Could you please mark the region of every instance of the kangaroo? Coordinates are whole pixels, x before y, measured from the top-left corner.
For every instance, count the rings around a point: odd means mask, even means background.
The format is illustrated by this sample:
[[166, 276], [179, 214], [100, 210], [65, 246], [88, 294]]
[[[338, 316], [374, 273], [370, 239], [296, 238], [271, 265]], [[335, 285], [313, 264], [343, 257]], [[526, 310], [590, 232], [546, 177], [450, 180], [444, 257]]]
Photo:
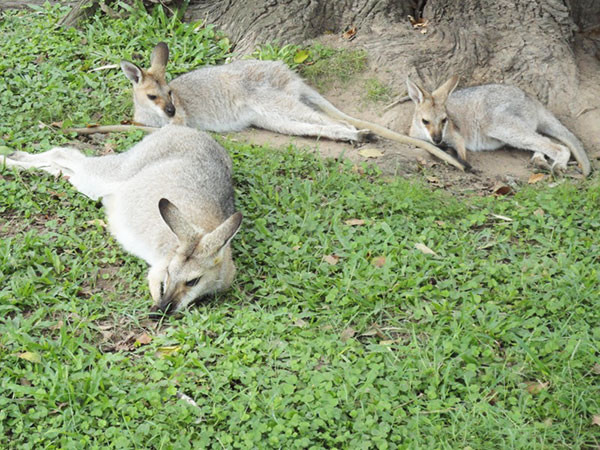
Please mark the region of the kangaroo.
[[[505, 145], [533, 151], [532, 161], [535, 165], [553, 171], [564, 171], [572, 153], [578, 162], [584, 176], [589, 175], [591, 169], [589, 160], [581, 143], [560, 121], [537, 100], [532, 98], [515, 86], [492, 84], [471, 87], [454, 91], [459, 81], [458, 76], [453, 76], [430, 94], [417, 84], [407, 78], [408, 94], [416, 105], [409, 136], [427, 140], [437, 145], [445, 143], [455, 148], [460, 158], [467, 161], [467, 150], [476, 151], [495, 150]], [[563, 145], [554, 142], [545, 135], [559, 140]], [[545, 155], [555, 162], [550, 166], [547, 161]]]
[[[351, 117], [335, 107], [280, 61], [242, 60], [219, 66], [201, 68], [177, 77], [167, 84], [165, 76], [169, 53], [168, 46], [162, 42], [153, 49], [150, 68], [145, 70], [128, 61], [121, 61], [121, 68], [133, 85], [134, 121], [147, 127], [160, 127], [168, 123], [185, 125], [207, 131], [224, 132], [234, 132], [252, 126], [284, 134], [323, 137], [331, 139], [362, 142], [371, 138], [373, 133], [395, 141], [420, 147], [461, 170], [465, 170], [465, 165], [431, 144], [392, 131], [379, 125]], [[132, 127], [124, 125], [70, 129], [79, 133], [122, 131]]]
[[233, 281], [235, 270], [229, 243], [240, 228], [242, 215], [234, 209], [234, 192], [231, 179], [232, 163], [226, 151], [207, 134], [183, 126], [169, 125], [153, 133], [124, 153], [90, 158], [73, 148], [58, 147], [39, 154], [15, 152], [5, 158], [5, 164], [9, 167], [41, 169], [53, 175], [64, 175], [79, 192], [95, 200], [102, 198], [110, 231], [125, 250], [145, 260], [149, 265], [148, 280], [150, 292], [154, 302], [152, 310], [170, 313], [181, 310], [195, 300], [205, 295], [227, 289]]

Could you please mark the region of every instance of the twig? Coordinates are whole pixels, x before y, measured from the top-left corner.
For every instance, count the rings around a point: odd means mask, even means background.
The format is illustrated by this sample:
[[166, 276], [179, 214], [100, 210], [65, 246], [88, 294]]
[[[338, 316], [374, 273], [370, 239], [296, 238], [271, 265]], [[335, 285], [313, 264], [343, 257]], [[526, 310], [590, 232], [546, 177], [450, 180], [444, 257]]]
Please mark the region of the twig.
[[386, 111], [401, 103], [403, 103], [411, 99], [410, 98], [408, 95], [406, 95], [399, 98], [399, 99], [390, 104], [384, 108], [384, 111]]

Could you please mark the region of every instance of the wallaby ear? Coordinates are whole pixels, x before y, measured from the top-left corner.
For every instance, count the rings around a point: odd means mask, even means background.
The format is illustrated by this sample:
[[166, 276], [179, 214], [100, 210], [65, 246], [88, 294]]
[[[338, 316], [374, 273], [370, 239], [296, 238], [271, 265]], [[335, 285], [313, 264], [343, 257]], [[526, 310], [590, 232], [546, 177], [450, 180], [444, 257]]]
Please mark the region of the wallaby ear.
[[425, 90], [418, 85], [407, 78], [406, 82], [409, 96], [414, 103], [419, 104], [423, 103], [428, 94]]
[[184, 217], [176, 206], [167, 199], [165, 198], [161, 198], [158, 205], [161, 216], [165, 222], [181, 243], [190, 242], [196, 234], [194, 229]]
[[154, 73], [164, 73], [165, 71], [169, 56], [169, 50], [167, 44], [163, 42], [159, 42], [155, 47], [152, 52], [151, 57], [151, 63], [150, 70]]
[[432, 97], [441, 102], [445, 102], [448, 97], [454, 90], [457, 86], [460, 78], [458, 75], [454, 75], [432, 93]]
[[239, 230], [242, 220], [243, 215], [239, 212], [237, 212], [232, 215], [214, 230], [203, 237], [200, 244], [204, 247], [204, 251], [211, 255], [218, 253], [224, 249], [230, 242]]
[[122, 60], [120, 64], [122, 69], [126, 76], [132, 83], [137, 84], [141, 82], [143, 78], [143, 73], [141, 69], [135, 64], [125, 60]]

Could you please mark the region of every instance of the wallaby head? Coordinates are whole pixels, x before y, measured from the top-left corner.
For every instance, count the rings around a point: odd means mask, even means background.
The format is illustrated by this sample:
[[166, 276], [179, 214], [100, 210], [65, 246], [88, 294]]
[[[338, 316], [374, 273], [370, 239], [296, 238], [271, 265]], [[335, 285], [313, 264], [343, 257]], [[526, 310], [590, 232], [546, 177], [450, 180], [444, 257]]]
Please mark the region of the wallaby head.
[[156, 115], [161, 118], [161, 123], [155, 123], [154, 125], [161, 126], [169, 122], [169, 120], [175, 116], [176, 110], [172, 90], [168, 85], [165, 78], [167, 61], [169, 56], [168, 45], [161, 41], [153, 50], [151, 57], [151, 63], [150, 68], [146, 70], [142, 69], [135, 64], [126, 60], [121, 61], [121, 67], [126, 76], [133, 83], [134, 104], [136, 117], [141, 114], [145, 116], [152, 115]]
[[410, 97], [416, 105], [410, 134], [426, 138], [436, 145], [441, 144], [444, 140], [444, 135], [448, 125], [449, 120], [446, 108], [446, 102], [449, 96], [456, 87], [460, 78], [456, 75], [452, 77], [430, 94], [420, 86], [408, 79], [407, 80], [408, 93]]
[[159, 289], [154, 289], [151, 285], [151, 291], [160, 293], [159, 298], [155, 298], [154, 311], [158, 310], [170, 313], [183, 309], [192, 302], [207, 294], [225, 289], [231, 285], [235, 272], [235, 267], [232, 260], [229, 244], [239, 229], [242, 221], [242, 214], [237, 212], [232, 215], [211, 232], [206, 233], [192, 226], [176, 206], [164, 197], [158, 205], [161, 216], [178, 240], [178, 247], [164, 270], [164, 279], [160, 283]]

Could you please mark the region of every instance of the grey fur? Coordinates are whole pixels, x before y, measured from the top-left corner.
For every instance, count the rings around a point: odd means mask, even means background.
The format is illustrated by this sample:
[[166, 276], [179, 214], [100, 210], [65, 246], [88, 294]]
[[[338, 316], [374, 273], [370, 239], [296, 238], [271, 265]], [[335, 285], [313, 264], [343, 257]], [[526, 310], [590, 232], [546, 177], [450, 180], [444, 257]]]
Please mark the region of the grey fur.
[[[65, 175], [78, 191], [93, 199], [102, 198], [110, 231], [126, 250], [148, 262], [150, 269], [148, 276], [152, 296], [158, 309], [174, 311], [182, 308], [200, 296], [225, 289], [231, 284], [235, 271], [228, 243], [239, 228], [241, 215], [235, 212], [232, 182], [232, 163], [226, 151], [207, 134], [185, 127], [169, 125], [149, 135], [125, 153], [95, 157], [86, 157], [76, 149], [59, 147], [40, 154], [16, 152], [6, 158], [6, 165], [12, 167], [41, 169], [55, 175]], [[184, 284], [197, 278], [202, 278], [192, 289]], [[162, 209], [170, 211], [163, 220]], [[166, 222], [180, 220], [181, 224]]]

